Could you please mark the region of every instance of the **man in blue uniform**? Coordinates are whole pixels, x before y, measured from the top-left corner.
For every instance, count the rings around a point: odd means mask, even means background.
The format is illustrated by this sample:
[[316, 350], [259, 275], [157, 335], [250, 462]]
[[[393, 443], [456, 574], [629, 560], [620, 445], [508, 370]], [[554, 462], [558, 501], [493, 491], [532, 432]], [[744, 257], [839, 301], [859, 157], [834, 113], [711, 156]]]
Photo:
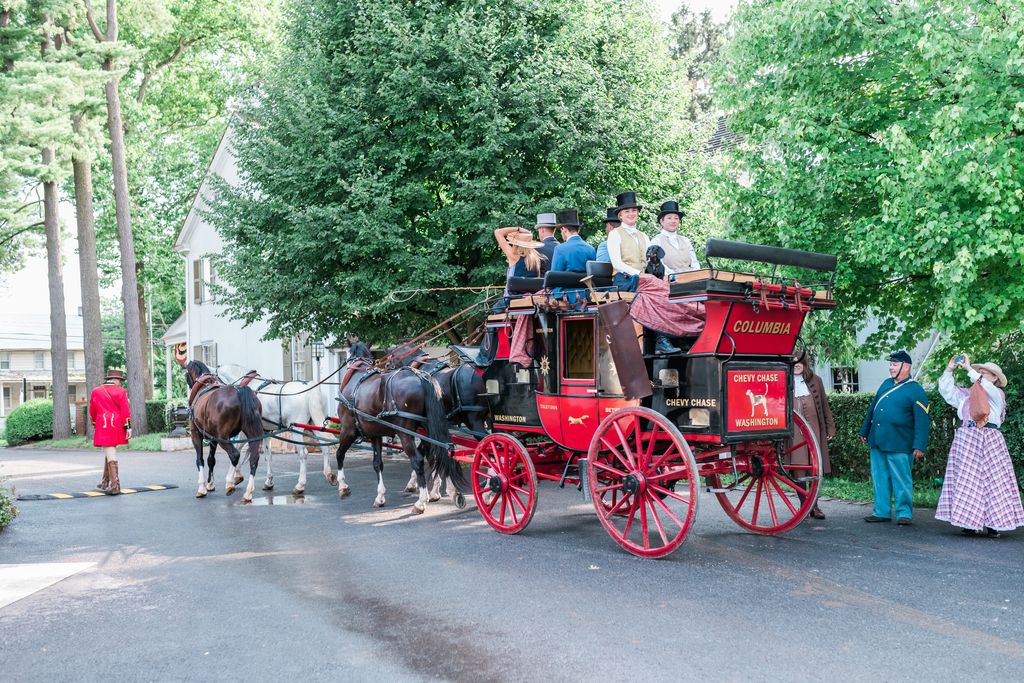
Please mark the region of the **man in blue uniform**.
[[580, 224], [577, 209], [568, 209], [557, 212], [557, 220], [564, 241], [555, 248], [551, 267], [552, 271], [568, 271], [586, 273], [586, 261], [591, 260], [596, 260], [596, 250], [579, 236]]
[[906, 351], [901, 350], [889, 355], [889, 368], [890, 378], [883, 382], [870, 406], [860, 431], [860, 439], [870, 447], [871, 470], [874, 492], [873, 514], [864, 518], [866, 522], [890, 522], [892, 515], [892, 499], [895, 499], [897, 523], [902, 526], [912, 524], [912, 475], [911, 470], [913, 459], [923, 457], [927, 442], [930, 425], [928, 401], [925, 391], [916, 381], [910, 379], [912, 359]]

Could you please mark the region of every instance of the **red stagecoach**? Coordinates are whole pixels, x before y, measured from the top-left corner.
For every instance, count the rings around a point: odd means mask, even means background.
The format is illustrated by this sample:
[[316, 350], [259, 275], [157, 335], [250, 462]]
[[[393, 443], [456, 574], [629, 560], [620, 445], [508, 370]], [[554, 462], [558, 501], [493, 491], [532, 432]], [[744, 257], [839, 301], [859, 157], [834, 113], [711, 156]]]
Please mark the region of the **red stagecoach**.
[[[703, 306], [706, 321], [698, 337], [675, 340], [685, 351], [671, 356], [653, 354], [653, 334], [623, 314], [637, 295], [610, 291], [597, 263], [592, 277], [550, 272], [536, 293], [512, 301], [506, 313], [491, 315], [486, 324], [499, 335], [497, 358], [483, 372], [493, 419], [493, 431], [481, 439], [455, 438], [457, 459], [469, 464], [474, 499], [485, 520], [497, 531], [513, 535], [527, 527], [535, 511], [540, 479], [578, 488], [592, 502], [603, 526], [619, 545], [638, 556], [661, 557], [680, 547], [696, 518], [700, 487], [713, 494], [730, 518], [745, 529], [764, 534], [784, 533], [803, 521], [816, 499], [821, 476], [819, 446], [806, 420], [792, 408], [792, 359], [807, 312], [834, 307], [831, 275], [837, 262], [834, 256], [711, 239], [705, 247], [710, 268], [674, 276], [665, 305]], [[830, 273], [825, 283], [807, 286], [790, 277], [776, 276], [779, 265]], [[773, 269], [771, 275], [715, 269], [714, 258], [758, 262]], [[528, 362], [510, 363], [517, 326], [528, 326], [532, 337]], [[557, 293], [572, 285], [584, 288], [584, 299], [569, 307]]]

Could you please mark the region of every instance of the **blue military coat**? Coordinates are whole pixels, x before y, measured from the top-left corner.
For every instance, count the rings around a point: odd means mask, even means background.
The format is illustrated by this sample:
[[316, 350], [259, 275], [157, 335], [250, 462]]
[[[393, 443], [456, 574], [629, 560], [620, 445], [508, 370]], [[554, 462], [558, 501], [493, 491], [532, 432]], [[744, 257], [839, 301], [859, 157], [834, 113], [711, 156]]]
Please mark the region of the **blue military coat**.
[[586, 273], [586, 264], [588, 260], [596, 260], [596, 250], [577, 235], [573, 235], [566, 241], [556, 247], [552, 261], [551, 270], [556, 271], [568, 271]]
[[887, 452], [910, 453], [914, 450], [926, 450], [930, 424], [928, 398], [923, 388], [915, 381], [908, 378], [898, 383], [890, 378], [883, 382], [870, 406], [859, 434], [867, 439], [870, 447]]

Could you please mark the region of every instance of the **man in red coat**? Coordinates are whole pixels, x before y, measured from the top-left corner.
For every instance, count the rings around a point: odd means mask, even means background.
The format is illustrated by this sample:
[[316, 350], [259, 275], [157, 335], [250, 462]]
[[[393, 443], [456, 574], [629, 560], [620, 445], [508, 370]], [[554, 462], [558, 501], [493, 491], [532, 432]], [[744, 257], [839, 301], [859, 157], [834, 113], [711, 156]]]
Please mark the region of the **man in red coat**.
[[106, 382], [92, 391], [89, 404], [90, 419], [94, 427], [94, 446], [103, 448], [105, 459], [103, 478], [97, 488], [111, 495], [120, 495], [120, 489], [116, 446], [128, 443], [131, 436], [131, 418], [128, 396], [122, 385], [125, 380], [125, 373], [120, 370], [109, 370], [105, 378]]

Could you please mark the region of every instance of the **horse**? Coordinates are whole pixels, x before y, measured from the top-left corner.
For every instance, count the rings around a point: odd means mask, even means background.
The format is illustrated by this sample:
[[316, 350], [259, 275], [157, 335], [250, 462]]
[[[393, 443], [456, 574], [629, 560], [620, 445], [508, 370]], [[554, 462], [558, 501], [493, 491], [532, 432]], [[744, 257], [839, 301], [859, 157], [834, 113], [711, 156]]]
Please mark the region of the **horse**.
[[[192, 360], [185, 367], [186, 381], [190, 389], [189, 404], [189, 416], [192, 441], [196, 451], [196, 463], [199, 474], [197, 498], [205, 497], [208, 491], [214, 491], [213, 476], [216, 448], [219, 443], [228, 453], [231, 464], [226, 477], [226, 495], [231, 495], [241, 479], [237, 471], [240, 454], [231, 439], [241, 432], [247, 436], [249, 447], [250, 478], [242, 499], [244, 503], [252, 503], [253, 483], [260, 457], [260, 442], [264, 432], [262, 426], [260, 405], [250, 388], [225, 385], [202, 361]], [[203, 471], [203, 438], [210, 439], [210, 448], [206, 463], [207, 472], [205, 478]]]
[[449, 430], [437, 383], [421, 371], [408, 367], [382, 372], [361, 361], [352, 361], [342, 381], [338, 412], [340, 434], [337, 453], [338, 491], [340, 498], [349, 495], [351, 491], [345, 481], [343, 470], [345, 454], [358, 437], [370, 440], [373, 450], [373, 467], [378, 479], [377, 494], [372, 506], [381, 507], [386, 504], [382, 455], [383, 439], [397, 437], [416, 474], [419, 496], [413, 507], [413, 514], [424, 513], [428, 497], [424, 453], [417, 449], [414, 435], [393, 429], [397, 426], [413, 433], [425, 425], [428, 438], [439, 443], [429, 445], [431, 469], [435, 477], [451, 479], [459, 491], [465, 491], [468, 486], [458, 463], [451, 455], [446, 445], [449, 440]]
[[[269, 431], [290, 427], [297, 423], [302, 423], [323, 426], [333, 399], [330, 385], [323, 383], [312, 387], [301, 381], [280, 382], [261, 380], [255, 392], [262, 408], [262, 418], [264, 426]], [[252, 372], [237, 364], [219, 365], [216, 372], [220, 379], [229, 384], [236, 384]], [[304, 495], [307, 478], [306, 462], [308, 451], [304, 444], [296, 443], [300, 467], [298, 481], [292, 491], [293, 496]], [[274, 490], [270, 439], [269, 435], [263, 442], [267, 463], [267, 473], [262, 490]], [[331, 485], [337, 484], [337, 479], [330, 467], [328, 450], [323, 447], [323, 474]]]

